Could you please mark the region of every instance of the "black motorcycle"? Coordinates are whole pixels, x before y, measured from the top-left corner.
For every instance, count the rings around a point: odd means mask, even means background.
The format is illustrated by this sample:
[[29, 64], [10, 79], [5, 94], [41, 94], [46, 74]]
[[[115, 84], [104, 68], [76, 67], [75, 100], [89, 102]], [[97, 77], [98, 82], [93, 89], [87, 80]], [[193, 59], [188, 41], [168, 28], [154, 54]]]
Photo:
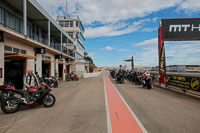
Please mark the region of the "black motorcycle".
[[135, 82], [135, 85], [142, 85], [142, 73], [138, 72], [136, 72], [134, 77], [135, 79], [134, 78]]
[[50, 87], [45, 84], [40, 85], [40, 87], [34, 86], [29, 87], [27, 90], [16, 90], [13, 84], [8, 84], [10, 85], [6, 85], [0, 86], [0, 90], [2, 91], [1, 96], [1, 108], [4, 113], [13, 113], [17, 112], [20, 108], [21, 105], [25, 105], [29, 107], [32, 107], [42, 105], [46, 107], [52, 107], [55, 103], [56, 99], [54, 95], [50, 93], [51, 89]]
[[51, 88], [58, 88], [58, 81], [55, 77], [51, 76], [53, 77], [42, 76], [44, 77], [40, 78], [40, 82], [44, 82], [46, 84]]
[[125, 83], [124, 79], [123, 74], [118, 74], [117, 77], [116, 81], [118, 85], [119, 84], [124, 84]]

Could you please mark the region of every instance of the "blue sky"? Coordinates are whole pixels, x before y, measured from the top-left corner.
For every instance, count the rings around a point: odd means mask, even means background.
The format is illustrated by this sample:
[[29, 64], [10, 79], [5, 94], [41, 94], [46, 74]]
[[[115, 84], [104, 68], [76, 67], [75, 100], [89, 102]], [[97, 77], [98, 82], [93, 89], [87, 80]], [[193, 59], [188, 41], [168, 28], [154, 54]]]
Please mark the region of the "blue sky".
[[[118, 66], [121, 64], [129, 65], [131, 63], [124, 63], [123, 60], [135, 56], [135, 64], [137, 67], [156, 66], [158, 65], [157, 39], [158, 35], [158, 28], [160, 20], [164, 18], [200, 18], [200, 4], [199, 0], [142, 0], [85, 0], [68, 0], [69, 2], [68, 6], [70, 15], [78, 15], [84, 24], [86, 30], [85, 34], [86, 38], [85, 45], [87, 51], [94, 61], [97, 66]], [[200, 64], [200, 42], [166, 42], [166, 55], [167, 65], [186, 64]], [[54, 18], [65, 15], [65, 7], [66, 0], [45, 0], [37, 0], [52, 16]]]

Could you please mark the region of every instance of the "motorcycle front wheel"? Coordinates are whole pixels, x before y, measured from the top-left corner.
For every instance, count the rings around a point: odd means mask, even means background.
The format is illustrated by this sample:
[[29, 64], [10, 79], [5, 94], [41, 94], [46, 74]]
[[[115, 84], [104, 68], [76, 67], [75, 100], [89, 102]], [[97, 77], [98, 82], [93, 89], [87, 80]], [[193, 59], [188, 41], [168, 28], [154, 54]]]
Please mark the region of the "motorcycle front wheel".
[[54, 83], [54, 87], [57, 88], [58, 88], [58, 82], [56, 80]]
[[149, 82], [145, 82], [147, 83], [147, 88], [150, 89], [152, 88], [152, 86]]
[[75, 80], [75, 81], [79, 81], [79, 80], [78, 76]]
[[3, 112], [8, 114], [17, 112], [20, 108], [20, 105], [18, 101], [17, 103], [17, 98], [13, 97], [15, 98], [0, 99], [2, 100], [1, 103], [1, 108]]
[[43, 100], [43, 106], [48, 107], [52, 107], [55, 103], [56, 99], [54, 95], [53, 94], [49, 94], [45, 96]]

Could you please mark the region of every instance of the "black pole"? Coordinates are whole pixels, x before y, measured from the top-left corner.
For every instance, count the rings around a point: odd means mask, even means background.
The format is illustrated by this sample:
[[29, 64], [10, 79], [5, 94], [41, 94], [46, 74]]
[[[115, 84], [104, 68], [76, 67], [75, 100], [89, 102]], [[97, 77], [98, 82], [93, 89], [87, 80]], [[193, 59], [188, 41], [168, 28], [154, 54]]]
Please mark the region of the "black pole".
[[134, 70], [134, 57], [132, 55], [131, 65], [131, 69]]

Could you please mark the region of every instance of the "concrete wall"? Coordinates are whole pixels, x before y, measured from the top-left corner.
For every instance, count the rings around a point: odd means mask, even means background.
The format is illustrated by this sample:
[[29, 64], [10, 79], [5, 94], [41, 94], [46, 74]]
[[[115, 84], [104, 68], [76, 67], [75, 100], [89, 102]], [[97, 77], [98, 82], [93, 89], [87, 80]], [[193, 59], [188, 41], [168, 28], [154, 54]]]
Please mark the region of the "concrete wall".
[[100, 72], [96, 72], [94, 73], [83, 73], [83, 78], [88, 78], [97, 77], [102, 73]]
[[35, 63], [34, 59], [28, 59], [27, 62], [27, 70], [31, 69], [31, 71], [32, 69], [34, 74], [35, 72]]
[[83, 64], [76, 64], [75, 67], [75, 73], [80, 77], [78, 78], [83, 78], [83, 73], [87, 73], [87, 71], [85, 69], [85, 65]]
[[85, 71], [85, 65], [83, 64], [76, 64], [76, 71]]
[[4, 79], [4, 51], [3, 53], [4, 49], [4, 43], [0, 43], [0, 68], [2, 68], [2, 78], [0, 78], [0, 85], [3, 85]]
[[[5, 35], [5, 45], [21, 49], [26, 50], [27, 54], [28, 55], [35, 56], [35, 54], [34, 47], [31, 46], [19, 40], [15, 40], [15, 39], [9, 36], [9, 37]], [[35, 68], [34, 70], [35, 66], [35, 60], [33, 59], [27, 59], [27, 70], [32, 69], [35, 74]]]
[[35, 56], [34, 47], [31, 46], [19, 40], [14, 40], [13, 38], [9, 37], [9, 39], [6, 35], [5, 37], [5, 45], [13, 47], [22, 49], [26, 50], [28, 55], [30, 55]]

